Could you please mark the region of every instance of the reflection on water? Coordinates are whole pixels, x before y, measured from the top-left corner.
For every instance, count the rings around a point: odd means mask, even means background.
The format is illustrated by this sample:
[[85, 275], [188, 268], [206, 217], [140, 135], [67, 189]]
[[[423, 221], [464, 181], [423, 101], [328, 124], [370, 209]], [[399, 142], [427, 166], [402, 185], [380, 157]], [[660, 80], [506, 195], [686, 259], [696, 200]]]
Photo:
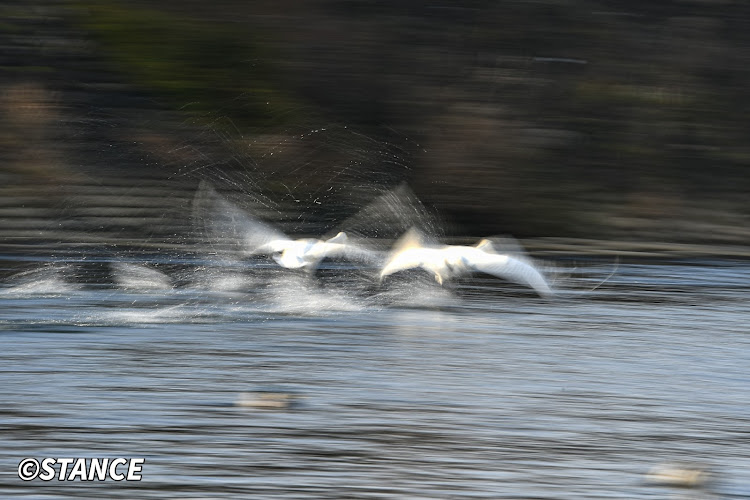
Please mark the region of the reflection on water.
[[[750, 489], [748, 430], [750, 343], [745, 330], [750, 314], [750, 265], [727, 262], [659, 265], [622, 265], [610, 280], [591, 292], [611, 267], [569, 268], [568, 290], [555, 299], [541, 299], [526, 289], [492, 279], [461, 282], [447, 290], [420, 276], [380, 289], [364, 276], [329, 267], [313, 277], [258, 267], [211, 266], [204, 262], [178, 267], [157, 263], [50, 264], [7, 279], [0, 289], [0, 369], [4, 444], [0, 450], [0, 496], [11, 498], [624, 498], [749, 498]], [[16, 477], [17, 462], [26, 457], [146, 457], [141, 483], [24, 483]], [[657, 465], [674, 462], [694, 463], [716, 472], [717, 480], [703, 489], [687, 489], [650, 483], [645, 475]]]

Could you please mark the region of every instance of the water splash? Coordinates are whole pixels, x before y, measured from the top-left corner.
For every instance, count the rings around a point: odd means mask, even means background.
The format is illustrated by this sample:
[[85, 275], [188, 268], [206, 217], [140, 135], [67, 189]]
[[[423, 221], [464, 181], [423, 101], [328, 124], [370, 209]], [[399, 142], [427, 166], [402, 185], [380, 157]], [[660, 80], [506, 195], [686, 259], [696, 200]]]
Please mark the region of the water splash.
[[362, 209], [355, 215], [342, 222], [339, 227], [348, 234], [356, 235], [382, 247], [386, 246], [414, 227], [431, 239], [441, 239], [444, 235], [444, 229], [437, 215], [426, 208], [406, 183], [404, 183], [393, 189], [388, 190]]
[[437, 284], [432, 276], [417, 271], [409, 274], [403, 279], [397, 279], [387, 284], [386, 288], [375, 295], [374, 300], [384, 307], [419, 308], [435, 308], [453, 306], [460, 302], [460, 298], [451, 290]]
[[150, 291], [158, 291], [169, 290], [173, 288], [171, 278], [164, 273], [152, 267], [141, 264], [122, 262], [113, 262], [111, 265], [113, 272], [113, 278], [117, 286], [122, 289], [139, 292]]
[[[99, 261], [99, 269], [59, 262], [14, 276], [0, 293], [6, 296], [37, 294], [63, 295], [84, 290], [90, 303], [84, 305], [96, 310], [70, 314], [61, 320], [84, 324], [139, 324], [176, 322], [235, 321], [288, 315], [307, 316], [331, 316], [356, 313], [378, 312], [388, 308], [438, 308], [455, 306], [461, 303], [456, 285], [441, 287], [429, 276], [419, 275], [394, 280], [385, 285], [378, 280], [378, 273], [392, 242], [410, 228], [417, 228], [435, 243], [444, 240], [444, 231], [438, 217], [424, 206], [405, 183], [392, 190], [376, 182], [358, 186], [371, 194], [362, 198], [357, 214], [335, 202], [335, 188], [351, 181], [342, 175], [335, 183], [329, 183], [325, 195], [316, 192], [321, 207], [311, 210], [300, 204], [296, 221], [263, 193], [258, 182], [243, 185], [254, 192], [240, 193], [240, 183], [234, 184], [230, 200], [207, 182], [202, 182], [192, 201], [193, 234], [176, 235], [181, 242], [192, 241], [184, 247], [175, 245], [156, 255], [111, 254]], [[282, 230], [317, 227], [347, 233], [347, 247], [352, 240], [364, 248], [371, 247], [377, 258], [364, 263], [348, 261], [343, 265], [320, 260], [321, 269], [310, 268], [308, 273], [279, 268], [277, 255], [255, 256], [253, 249], [270, 238], [285, 238], [293, 242], [308, 234], [295, 232], [287, 238]], [[528, 259], [515, 240], [493, 238], [496, 249]], [[318, 225], [303, 225], [318, 210], [323, 218]], [[330, 255], [346, 259], [346, 255]]]
[[181, 274], [181, 280], [188, 282], [187, 288], [199, 291], [218, 293], [226, 293], [231, 294], [251, 291], [260, 287], [263, 282], [259, 278], [237, 269], [226, 268], [217, 264], [216, 266], [210, 265], [201, 265], [182, 273]]
[[73, 265], [65, 263], [51, 263], [38, 268], [18, 273], [10, 277], [7, 282], [7, 288], [0, 289], [0, 295], [8, 297], [37, 296], [41, 295], [55, 297], [71, 293], [81, 289], [81, 285], [76, 282], [77, 270]]
[[361, 312], [368, 309], [368, 301], [358, 298], [345, 287], [334, 289], [321, 287], [308, 275], [289, 274], [278, 276], [272, 279], [263, 295], [268, 304], [268, 311], [279, 314], [289, 314], [305, 316], [321, 316], [344, 313]]

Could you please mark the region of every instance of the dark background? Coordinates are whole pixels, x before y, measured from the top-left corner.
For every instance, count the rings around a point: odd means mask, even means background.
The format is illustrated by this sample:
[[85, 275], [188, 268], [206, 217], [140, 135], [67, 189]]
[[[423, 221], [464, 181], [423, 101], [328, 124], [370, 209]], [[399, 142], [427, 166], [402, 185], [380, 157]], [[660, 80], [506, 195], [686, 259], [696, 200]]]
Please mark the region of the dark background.
[[465, 2], [375, 1], [70, 1], [0, 2], [0, 240], [6, 250], [27, 249], [44, 241], [71, 244], [178, 244], [189, 235], [192, 194], [201, 180], [208, 180], [237, 203], [300, 234], [330, 230], [387, 189], [407, 181], [418, 197], [444, 221], [448, 235], [463, 236], [509, 233], [521, 238], [555, 237], [742, 247], [748, 245], [750, 133], [747, 123], [750, 81], [750, 3], [737, 1], [481, 1]]

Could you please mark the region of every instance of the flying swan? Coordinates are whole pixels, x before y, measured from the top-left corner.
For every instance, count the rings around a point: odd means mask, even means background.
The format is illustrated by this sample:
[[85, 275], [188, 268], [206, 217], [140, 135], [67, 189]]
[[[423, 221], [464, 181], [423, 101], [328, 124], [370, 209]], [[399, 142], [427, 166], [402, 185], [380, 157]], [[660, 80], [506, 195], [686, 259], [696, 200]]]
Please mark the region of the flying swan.
[[378, 261], [378, 255], [374, 252], [349, 242], [346, 233], [340, 232], [335, 236], [326, 240], [307, 238], [292, 240], [274, 229], [275, 235], [266, 235], [268, 242], [247, 251], [246, 255], [270, 254], [275, 261], [282, 267], [289, 269], [297, 269], [301, 268], [309, 272], [313, 272], [324, 258], [343, 258], [349, 260], [369, 262]]
[[476, 272], [482, 272], [533, 288], [539, 295], [544, 296], [554, 294], [543, 275], [528, 261], [522, 258], [496, 252], [489, 240], [483, 239], [475, 246], [439, 245], [426, 245], [421, 234], [416, 229], [410, 229], [398, 242], [380, 273], [381, 282], [386, 276], [408, 269], [421, 268], [433, 274], [437, 282], [442, 285], [446, 280]]
[[227, 249], [232, 253], [244, 257], [259, 255], [269, 255], [282, 267], [289, 269], [302, 269], [313, 273], [324, 258], [343, 258], [348, 260], [379, 264], [382, 260], [380, 254], [351, 242], [345, 232], [340, 232], [331, 238], [325, 240], [312, 238], [292, 239], [282, 232], [255, 218], [222, 197], [208, 184], [203, 182], [197, 194], [194, 209], [204, 224], [205, 228], [217, 241], [216, 250]]

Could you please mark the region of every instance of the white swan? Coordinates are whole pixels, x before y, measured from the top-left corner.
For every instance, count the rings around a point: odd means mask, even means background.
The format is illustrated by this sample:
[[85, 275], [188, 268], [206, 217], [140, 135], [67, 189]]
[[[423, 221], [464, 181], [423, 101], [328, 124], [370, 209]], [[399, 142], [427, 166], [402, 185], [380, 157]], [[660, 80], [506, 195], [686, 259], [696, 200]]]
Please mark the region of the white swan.
[[267, 224], [251, 216], [219, 195], [206, 183], [202, 183], [196, 198], [194, 209], [215, 241], [214, 245], [218, 254], [227, 249], [231, 254], [247, 257], [258, 255], [270, 255], [280, 266], [290, 269], [303, 269], [312, 273], [324, 258], [343, 258], [348, 260], [372, 263], [380, 263], [382, 259], [379, 253], [350, 242], [346, 234], [341, 232], [329, 239], [324, 240], [312, 238], [293, 239]]
[[553, 291], [542, 274], [534, 267], [532, 263], [521, 257], [497, 253], [489, 240], [482, 240], [475, 246], [458, 246], [454, 245], [426, 246], [421, 235], [418, 231], [411, 229], [400, 239], [380, 273], [380, 279], [397, 272], [409, 269], [420, 268], [434, 274], [436, 281], [442, 285], [446, 280], [474, 272], [482, 272], [529, 286], [542, 296], [551, 295]]
[[247, 251], [245, 255], [271, 254], [273, 259], [282, 267], [290, 269], [296, 269], [301, 268], [312, 273], [324, 258], [343, 258], [356, 261], [373, 262], [379, 260], [378, 255], [374, 252], [348, 242], [348, 237], [344, 232], [340, 232], [335, 236], [326, 240], [307, 238], [293, 240], [280, 233], [265, 243]]

